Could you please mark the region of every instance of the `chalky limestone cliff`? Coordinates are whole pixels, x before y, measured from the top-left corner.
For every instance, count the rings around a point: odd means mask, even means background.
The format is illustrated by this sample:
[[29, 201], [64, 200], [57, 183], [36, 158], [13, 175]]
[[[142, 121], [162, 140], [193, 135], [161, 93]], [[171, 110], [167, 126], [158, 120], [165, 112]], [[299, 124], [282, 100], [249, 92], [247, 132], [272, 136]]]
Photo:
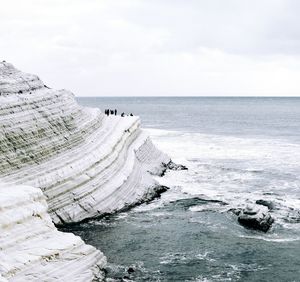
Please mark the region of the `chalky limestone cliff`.
[[0, 183], [0, 281], [83, 281], [102, 280], [104, 275], [103, 270], [106, 264], [106, 259], [104, 255], [93, 247], [85, 244], [79, 237], [69, 233], [65, 233], [57, 231], [47, 211], [47, 205], [44, 197], [40, 189], [28, 186], [12, 186]]
[[54, 90], [47, 87], [37, 76], [20, 72], [10, 64], [2, 61], [0, 68], [0, 183], [0, 279], [23, 280], [26, 276], [29, 280], [46, 281], [60, 280], [65, 275], [71, 281], [79, 280], [88, 281], [102, 275], [100, 270], [105, 264], [105, 258], [101, 252], [83, 243], [81, 239], [71, 234], [62, 233], [57, 231], [50, 219], [57, 225], [78, 222], [85, 219], [120, 210], [153, 197], [163, 189], [152, 177], [152, 174], [162, 174], [170, 160], [168, 156], [156, 149], [149, 138], [140, 128], [140, 121], [138, 117], [105, 116], [99, 109], [85, 108], [78, 105], [71, 92], [64, 90]]

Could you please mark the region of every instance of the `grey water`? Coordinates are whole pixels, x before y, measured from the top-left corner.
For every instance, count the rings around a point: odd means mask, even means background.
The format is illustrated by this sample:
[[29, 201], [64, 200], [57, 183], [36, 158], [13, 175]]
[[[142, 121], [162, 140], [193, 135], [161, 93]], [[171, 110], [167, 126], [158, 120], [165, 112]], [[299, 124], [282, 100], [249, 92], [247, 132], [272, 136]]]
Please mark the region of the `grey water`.
[[103, 110], [107, 108], [113, 109], [117, 109], [119, 114], [123, 112], [127, 114], [132, 113], [141, 117], [143, 127], [157, 128], [171, 130], [231, 135], [242, 135], [251, 136], [260, 135], [273, 136], [276, 138], [287, 138], [300, 140], [300, 98], [293, 98], [271, 97], [267, 98], [245, 97], [241, 98], [237, 97], [148, 97], [93, 97], [87, 98], [81, 97], [77, 100], [83, 105], [93, 107], [98, 107]]
[[[102, 250], [108, 258], [107, 281], [272, 281], [300, 281], [300, 98], [174, 98], [121, 97], [115, 98], [77, 98], [80, 104], [93, 107], [117, 109], [119, 113], [132, 113], [141, 117], [143, 126], [158, 147], [169, 154], [173, 160], [189, 167], [188, 171], [168, 171], [164, 177], [156, 179], [163, 185], [170, 187], [160, 198], [126, 212], [76, 225], [65, 229], [79, 235], [88, 243]], [[271, 229], [266, 233], [244, 228], [238, 224], [236, 216], [229, 209], [253, 205], [260, 199], [271, 201], [276, 208], [270, 212], [275, 221]], [[131, 273], [127, 273], [130, 266], [135, 270]]]

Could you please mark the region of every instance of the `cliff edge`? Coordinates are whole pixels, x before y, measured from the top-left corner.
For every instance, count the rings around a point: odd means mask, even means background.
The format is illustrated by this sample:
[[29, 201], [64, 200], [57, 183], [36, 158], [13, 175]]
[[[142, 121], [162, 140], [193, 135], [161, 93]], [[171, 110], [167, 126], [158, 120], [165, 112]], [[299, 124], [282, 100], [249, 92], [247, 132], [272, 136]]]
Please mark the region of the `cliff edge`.
[[[3, 264], [13, 265], [12, 259], [17, 256], [14, 251], [3, 255], [8, 238], [17, 232], [18, 227], [27, 235], [20, 239], [25, 245], [15, 241], [14, 246], [18, 246], [18, 252], [22, 252], [24, 246], [35, 249], [35, 244], [48, 244], [38, 233], [40, 228], [56, 242], [62, 236], [70, 243], [74, 241], [75, 246], [83, 244], [87, 250], [95, 253], [99, 260], [91, 259], [91, 265], [104, 265], [103, 256], [84, 244], [78, 237], [59, 232], [55, 228], [50, 219], [57, 225], [79, 222], [86, 219], [122, 210], [137, 203], [149, 200], [164, 189], [153, 179], [152, 174], [162, 175], [170, 161], [169, 157], [157, 149], [146, 134], [140, 128], [140, 121], [138, 117], [105, 116], [99, 109], [88, 108], [78, 105], [72, 93], [66, 90], [53, 90], [46, 86], [37, 76], [21, 72], [8, 63], [2, 62], [0, 67], [0, 179], [5, 185], [0, 189], [1, 197], [5, 194], [7, 201], [14, 201], [22, 214], [22, 206], [26, 215], [19, 223], [9, 223], [9, 219], [0, 220], [1, 228], [6, 232], [1, 232], [0, 239], [2, 243], [0, 256], [5, 259], [0, 263], [0, 276], [13, 278], [24, 272], [22, 267], [4, 269]], [[40, 199], [39, 205], [43, 205], [42, 214], [31, 213], [30, 205], [20, 199], [32, 190], [35, 196], [27, 201], [31, 202]], [[86, 258], [84, 250], [81, 256], [66, 259], [80, 261]], [[0, 211], [7, 209], [5, 200], [0, 201]], [[50, 259], [41, 252], [41, 256], [46, 258], [40, 263], [48, 265]], [[42, 193], [48, 204], [48, 214], [42, 198]], [[29, 259], [29, 265], [23, 263], [29, 270], [34, 263]], [[35, 223], [31, 229], [29, 223], [33, 219]], [[60, 261], [60, 256], [54, 256], [54, 261]], [[86, 269], [92, 269], [90, 265], [83, 263]], [[13, 205], [9, 210], [13, 214], [15, 209]], [[54, 277], [59, 273], [53, 267]], [[36, 267], [36, 271], [42, 268]]]

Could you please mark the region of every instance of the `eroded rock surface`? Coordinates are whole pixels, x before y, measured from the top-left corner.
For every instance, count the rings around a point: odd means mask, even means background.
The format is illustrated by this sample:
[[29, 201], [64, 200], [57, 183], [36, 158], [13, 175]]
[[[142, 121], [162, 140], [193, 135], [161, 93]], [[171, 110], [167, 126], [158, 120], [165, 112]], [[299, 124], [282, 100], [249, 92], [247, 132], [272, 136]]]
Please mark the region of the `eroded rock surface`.
[[[140, 119], [136, 117], [105, 116], [99, 109], [81, 107], [76, 101], [73, 94], [66, 90], [55, 90], [46, 86], [37, 76], [21, 72], [8, 63], [2, 62], [0, 66], [0, 180], [9, 183], [12, 191], [21, 184], [40, 188], [46, 198], [49, 213], [53, 222], [58, 225], [77, 222], [100, 215], [112, 213], [148, 200], [162, 192], [163, 188], [153, 179], [152, 174], [162, 175], [166, 169], [165, 164], [170, 163], [170, 158], [157, 149], [140, 127]], [[0, 276], [22, 280], [22, 274], [31, 278], [49, 276], [49, 280], [40, 279], [36, 281], [51, 281], [52, 277], [58, 277], [69, 274], [65, 281], [74, 281], [77, 276], [80, 281], [82, 275], [87, 282], [92, 279], [90, 264], [98, 267], [98, 260], [93, 258], [99, 256], [99, 252], [83, 243], [80, 238], [57, 232], [46, 213], [45, 203], [39, 204], [43, 206], [42, 218], [28, 214], [27, 219], [20, 225], [8, 221], [9, 229], [5, 229], [6, 235], [1, 234], [3, 250], [6, 244], [15, 244], [7, 252], [8, 259], [1, 261], [6, 265], [1, 265]], [[68, 261], [75, 257], [81, 265], [71, 264], [67, 267], [64, 263], [64, 255]], [[14, 234], [23, 238], [14, 240], [8, 238]], [[57, 254], [56, 249], [67, 251]], [[34, 228], [29, 230], [31, 220]], [[67, 240], [71, 246], [64, 245]], [[48, 252], [47, 245], [53, 250]], [[14, 207], [11, 212], [18, 209]], [[34, 259], [29, 259], [32, 254]]]
[[165, 169], [164, 163], [169, 163], [170, 158], [156, 148], [148, 137], [140, 128], [140, 121], [138, 117], [105, 116], [99, 109], [85, 108], [77, 104], [72, 93], [65, 90], [56, 91], [45, 86], [43, 82], [36, 76], [22, 73], [7, 63], [0, 63], [0, 129], [1, 133], [0, 142], [0, 176], [6, 182], [17, 184], [25, 184], [35, 187], [41, 188], [47, 199], [50, 214], [55, 224], [71, 223], [78, 222], [84, 219], [120, 210], [126, 205], [132, 204], [141, 199], [158, 185], [150, 174], [162, 174]]
[[0, 183], [0, 190], [0, 281], [91, 281], [96, 279], [100, 281], [104, 278], [103, 270], [106, 264], [106, 258], [100, 251], [91, 246], [85, 244], [81, 238], [70, 233], [65, 233], [57, 231], [47, 211], [47, 206], [45, 198], [40, 189], [27, 186], [13, 186]]

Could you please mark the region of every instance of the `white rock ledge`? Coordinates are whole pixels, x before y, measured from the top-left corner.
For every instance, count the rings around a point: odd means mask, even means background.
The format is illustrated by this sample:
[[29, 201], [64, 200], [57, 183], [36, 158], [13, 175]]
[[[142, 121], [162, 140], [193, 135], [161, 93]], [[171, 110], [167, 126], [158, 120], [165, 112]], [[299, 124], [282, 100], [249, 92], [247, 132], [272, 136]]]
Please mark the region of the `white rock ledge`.
[[46, 201], [40, 189], [27, 186], [13, 186], [0, 184], [0, 275], [0, 281], [91, 281], [95, 279], [101, 280], [103, 277], [102, 269], [106, 266], [106, 259], [104, 255], [93, 247], [85, 244], [79, 237], [69, 233], [65, 233], [57, 231], [48, 214]]
[[76, 223], [88, 218], [118, 211], [147, 199], [158, 191], [159, 184], [152, 178], [152, 174], [162, 174], [170, 158], [155, 147], [149, 138], [140, 128], [140, 121], [138, 117], [105, 116], [99, 109], [86, 108], [78, 105], [71, 92], [64, 90], [54, 90], [49, 88], [36, 76], [20, 72], [10, 64], [1, 62], [0, 70], [0, 179], [7, 184], [1, 186], [0, 217], [1, 230], [0, 239], [0, 279], [19, 280], [54, 281], [89, 281], [102, 276], [98, 269], [105, 265], [105, 257], [93, 248], [84, 244], [81, 239], [71, 234], [58, 232], [51, 222], [41, 191], [47, 201], [49, 214], [55, 224]]

